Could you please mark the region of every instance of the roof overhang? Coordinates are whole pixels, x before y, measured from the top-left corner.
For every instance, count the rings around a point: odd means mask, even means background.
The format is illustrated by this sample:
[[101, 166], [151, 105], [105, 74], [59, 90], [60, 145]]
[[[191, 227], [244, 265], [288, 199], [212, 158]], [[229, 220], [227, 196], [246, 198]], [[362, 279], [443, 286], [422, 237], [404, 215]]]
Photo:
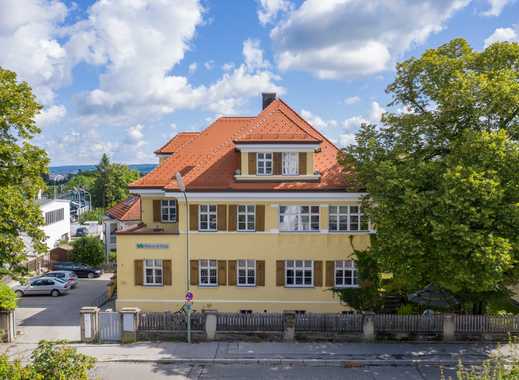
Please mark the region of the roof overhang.
[[313, 152], [319, 148], [320, 144], [315, 142], [309, 143], [263, 143], [259, 144], [259, 143], [246, 144], [240, 143], [236, 144], [236, 148], [242, 152]]

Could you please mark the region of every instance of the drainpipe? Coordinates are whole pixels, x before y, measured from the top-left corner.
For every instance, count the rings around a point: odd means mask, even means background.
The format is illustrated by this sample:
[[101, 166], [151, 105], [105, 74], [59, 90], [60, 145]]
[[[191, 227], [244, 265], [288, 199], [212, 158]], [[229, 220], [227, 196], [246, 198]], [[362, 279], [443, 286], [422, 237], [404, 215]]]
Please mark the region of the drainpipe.
[[176, 176], [177, 185], [179, 189], [183, 194], [185, 202], [186, 214], [186, 280], [186, 294], [190, 289], [190, 269], [189, 234], [189, 207], [186, 190], [183, 179], [182, 175], [177, 171]]

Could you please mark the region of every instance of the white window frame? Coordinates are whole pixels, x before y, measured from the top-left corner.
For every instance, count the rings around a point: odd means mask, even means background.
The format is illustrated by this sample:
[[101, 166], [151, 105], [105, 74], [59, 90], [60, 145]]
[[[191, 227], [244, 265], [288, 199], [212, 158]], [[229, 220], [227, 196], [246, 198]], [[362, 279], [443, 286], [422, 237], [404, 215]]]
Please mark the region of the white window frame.
[[283, 152], [282, 155], [282, 175], [287, 176], [292, 176], [299, 175], [299, 153], [297, 152]]
[[[143, 270], [144, 282], [143, 282], [145, 286], [163, 286], [164, 282], [164, 278], [163, 261], [162, 259], [143, 259]], [[148, 282], [147, 270], [150, 269], [151, 271], [152, 282]], [[160, 282], [156, 281], [158, 276], [157, 271], [160, 271]]]
[[[334, 280], [335, 288], [359, 288], [358, 274], [358, 270], [355, 261], [351, 260], [336, 260], [334, 263]], [[346, 284], [346, 272], [351, 272], [351, 284]], [[337, 280], [338, 276], [338, 271], [342, 272], [339, 277], [342, 277], [342, 284], [338, 284]]]
[[[257, 278], [257, 269], [256, 260], [242, 259], [238, 259], [236, 265], [236, 273], [237, 277], [236, 282], [238, 287], [255, 287]], [[249, 271], [252, 270], [254, 274], [254, 279], [253, 283], [249, 283]], [[245, 277], [245, 283], [240, 283], [240, 277]], [[240, 276], [240, 270], [245, 271], [245, 276]]]
[[[177, 222], [177, 205], [176, 200], [161, 200], [160, 206], [160, 213], [161, 221], [167, 223]], [[166, 216], [166, 218], [163, 217]]]
[[[364, 214], [360, 205], [329, 205], [329, 216], [328, 220], [330, 232], [368, 232], [370, 228], [369, 222], [365, 222], [366, 224], [366, 228], [362, 229]], [[340, 217], [346, 217], [346, 229], [340, 227]], [[357, 217], [357, 228], [355, 229], [352, 228], [352, 217]], [[332, 219], [335, 219], [335, 228], [332, 228]], [[341, 212], [340, 209], [342, 207], [346, 207], [346, 212]], [[357, 212], [352, 212], [352, 207], [357, 207]]]
[[[198, 263], [199, 265], [199, 287], [218, 287], [218, 264], [217, 260], [213, 259], [200, 259]], [[207, 275], [208, 282], [203, 284], [202, 279], [202, 270], [208, 270]], [[215, 270], [215, 275], [211, 276], [211, 270]], [[215, 281], [213, 284], [210, 277], [214, 277]]]
[[[314, 287], [314, 260], [285, 260], [285, 286], [292, 288], [309, 288]], [[289, 270], [293, 270], [294, 272], [293, 278], [295, 283], [289, 285], [288, 277], [289, 279], [288, 272]], [[297, 276], [296, 271], [302, 271], [302, 284], [296, 284], [296, 280]], [[311, 272], [311, 284], [305, 284], [306, 273], [309, 269]], [[301, 266], [296, 265], [301, 262]]]
[[[279, 205], [279, 230], [282, 232], [320, 232], [320, 206], [312, 205]], [[290, 229], [282, 226], [282, 217], [290, 217], [295, 218], [296, 229]], [[305, 225], [302, 220], [308, 217], [308, 229], [305, 229]], [[297, 207], [296, 212], [285, 212], [291, 210], [290, 207]], [[303, 212], [303, 207], [308, 207], [308, 212]], [[312, 218], [317, 218], [317, 222], [312, 222]], [[282, 211], [286, 206], [286, 211], [282, 213]], [[317, 228], [313, 228], [313, 226], [317, 225]]]
[[[261, 176], [269, 176], [273, 174], [273, 153], [271, 152], [257, 152], [256, 155], [256, 175]], [[267, 170], [267, 163], [270, 163], [270, 170]], [[261, 170], [260, 171], [260, 166], [262, 166]], [[260, 165], [261, 162], [264, 165]]]
[[[199, 204], [198, 215], [198, 230], [200, 231], [211, 232], [217, 231], [218, 224], [217, 205], [205, 204], [201, 204], [200, 206]], [[202, 215], [206, 215], [207, 217], [207, 228], [202, 228]], [[214, 228], [211, 227], [211, 216], [213, 216], [214, 214]], [[202, 207], [207, 207], [207, 211], [202, 211]], [[214, 208], [214, 211], [211, 211], [211, 208]]]
[[[236, 226], [237, 231], [244, 232], [252, 232], [256, 231], [256, 205], [237, 205]], [[245, 220], [245, 228], [240, 228], [240, 216], [244, 216]], [[249, 224], [251, 221], [253, 224], [253, 229], [249, 228]], [[244, 208], [244, 210], [240, 211], [240, 208]], [[251, 209], [252, 207], [252, 211], [250, 211]]]

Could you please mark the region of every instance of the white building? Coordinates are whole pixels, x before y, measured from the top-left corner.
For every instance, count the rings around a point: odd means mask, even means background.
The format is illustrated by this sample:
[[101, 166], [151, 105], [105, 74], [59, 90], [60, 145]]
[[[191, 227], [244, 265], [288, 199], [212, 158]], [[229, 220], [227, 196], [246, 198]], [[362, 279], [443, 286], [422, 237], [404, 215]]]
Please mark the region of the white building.
[[63, 239], [69, 239], [71, 230], [70, 213], [70, 200], [54, 199], [39, 199], [38, 201], [44, 220], [44, 225], [42, 228], [46, 236], [45, 242], [48, 246], [49, 250], [57, 246], [59, 241]]

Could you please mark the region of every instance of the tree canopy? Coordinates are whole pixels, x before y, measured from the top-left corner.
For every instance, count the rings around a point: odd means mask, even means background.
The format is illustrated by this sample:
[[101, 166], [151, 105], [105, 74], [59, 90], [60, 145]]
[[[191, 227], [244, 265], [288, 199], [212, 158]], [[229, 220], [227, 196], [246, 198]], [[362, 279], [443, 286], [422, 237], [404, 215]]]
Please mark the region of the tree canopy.
[[72, 257], [74, 261], [85, 264], [93, 266], [98, 266], [104, 262], [104, 249], [103, 242], [98, 237], [92, 236], [84, 236], [86, 237], [81, 237], [73, 241]]
[[22, 264], [26, 258], [25, 249], [22, 236], [25, 235], [32, 239], [33, 248], [38, 252], [43, 252], [46, 248], [43, 242], [45, 237], [42, 231], [39, 227], [44, 223], [39, 206], [35, 201], [38, 194], [45, 187], [42, 175], [47, 172], [48, 159], [45, 151], [31, 144], [33, 137], [40, 133], [40, 129], [36, 126], [34, 118], [41, 109], [35, 98], [29, 85], [25, 82], [17, 82], [16, 73], [0, 68], [0, 274], [16, 274], [23, 270]]
[[377, 228], [370, 249], [384, 270], [391, 272], [409, 291], [433, 283], [457, 294], [487, 294], [502, 290], [506, 285], [517, 282], [517, 262], [519, 255], [519, 45], [515, 43], [496, 43], [481, 51], [475, 51], [463, 39], [456, 39], [438, 48], [426, 51], [421, 57], [407, 60], [397, 65], [397, 76], [386, 92], [392, 97], [391, 110], [382, 116], [382, 126], [363, 125], [356, 138], [357, 144], [349, 147], [340, 158], [350, 176], [351, 189], [368, 191], [369, 195], [365, 200], [365, 209]]

